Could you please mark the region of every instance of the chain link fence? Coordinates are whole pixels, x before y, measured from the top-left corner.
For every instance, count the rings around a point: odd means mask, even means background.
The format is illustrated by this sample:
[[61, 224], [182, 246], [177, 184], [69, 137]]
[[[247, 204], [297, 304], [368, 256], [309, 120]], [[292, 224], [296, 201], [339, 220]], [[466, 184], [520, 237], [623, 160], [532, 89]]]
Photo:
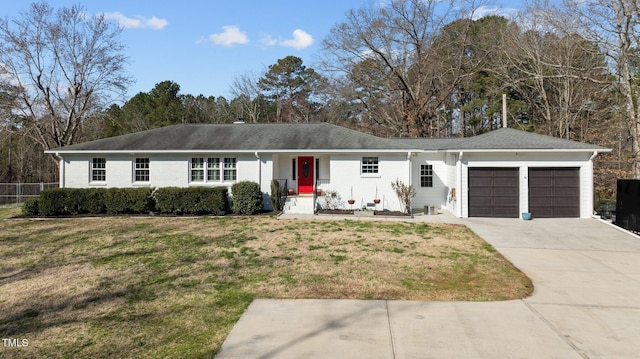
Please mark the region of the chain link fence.
[[59, 187], [59, 183], [55, 182], [51, 183], [46, 183], [43, 182], [39, 183], [0, 183], [0, 204], [9, 204], [13, 203], [17, 204], [22, 202], [27, 198], [39, 196], [40, 192], [46, 189]]

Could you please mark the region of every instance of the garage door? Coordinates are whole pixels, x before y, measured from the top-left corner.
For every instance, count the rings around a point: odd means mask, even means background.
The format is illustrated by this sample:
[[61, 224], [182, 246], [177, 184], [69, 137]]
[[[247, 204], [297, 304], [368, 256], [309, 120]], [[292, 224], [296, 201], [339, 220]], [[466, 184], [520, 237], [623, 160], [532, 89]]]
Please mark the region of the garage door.
[[529, 208], [533, 218], [545, 218], [580, 217], [580, 201], [579, 168], [529, 168]]
[[514, 218], [519, 216], [519, 168], [476, 168], [470, 167], [468, 172], [469, 188], [468, 201], [469, 199], [469, 217], [491, 217]]

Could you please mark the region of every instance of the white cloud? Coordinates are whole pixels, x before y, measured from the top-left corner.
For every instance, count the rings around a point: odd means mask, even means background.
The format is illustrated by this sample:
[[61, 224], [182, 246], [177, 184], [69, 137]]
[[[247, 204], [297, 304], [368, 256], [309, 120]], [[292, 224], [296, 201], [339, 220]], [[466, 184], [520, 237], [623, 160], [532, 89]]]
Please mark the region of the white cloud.
[[245, 44], [249, 42], [247, 35], [243, 32], [236, 26], [227, 25], [222, 27], [224, 31], [220, 33], [210, 35], [209, 40], [213, 43], [217, 45], [227, 46], [231, 46], [235, 44]]
[[145, 29], [160, 30], [168, 25], [168, 21], [165, 19], [161, 19], [154, 16], [148, 18], [139, 15], [134, 18], [128, 17], [119, 12], [109, 12], [103, 14], [106, 19], [116, 20], [120, 26], [126, 29], [140, 28]]
[[287, 47], [291, 47], [298, 50], [304, 49], [313, 44], [314, 41], [312, 36], [300, 29], [293, 30], [293, 39], [285, 40], [280, 42], [279, 45]]
[[486, 16], [502, 16], [508, 19], [513, 19], [518, 12], [518, 10], [514, 8], [510, 8], [490, 7], [484, 5], [479, 7], [474, 11], [472, 16], [473, 20], [476, 20]]
[[271, 35], [267, 34], [263, 34], [260, 40], [261, 45], [267, 47], [273, 46], [277, 44], [277, 40], [272, 37]]

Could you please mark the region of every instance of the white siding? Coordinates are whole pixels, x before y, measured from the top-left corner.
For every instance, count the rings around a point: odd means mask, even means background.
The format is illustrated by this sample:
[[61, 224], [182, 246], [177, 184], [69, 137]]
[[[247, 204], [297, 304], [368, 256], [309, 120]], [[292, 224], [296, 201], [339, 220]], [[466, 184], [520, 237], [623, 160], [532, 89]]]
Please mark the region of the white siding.
[[456, 213], [457, 209], [457, 200], [456, 196], [453, 196], [453, 191], [457, 186], [458, 181], [457, 162], [458, 156], [457, 154], [447, 153], [446, 156], [446, 182], [447, 188], [446, 207], [451, 213]]
[[[423, 153], [414, 157], [412, 161], [412, 182], [416, 191], [416, 195], [413, 201], [413, 207], [417, 210], [421, 210], [425, 205], [434, 206], [441, 208], [446, 206], [447, 196], [449, 190], [450, 176], [450, 169], [445, 162], [445, 154], [441, 153]], [[421, 187], [421, 164], [432, 165], [433, 173], [433, 187]]]
[[[351, 198], [356, 201], [352, 208], [359, 208], [371, 204], [375, 198], [383, 200], [376, 209], [400, 210], [401, 206], [390, 184], [397, 179], [414, 186], [416, 193], [413, 208], [420, 208], [426, 204], [447, 208], [460, 217], [468, 217], [467, 189], [468, 167], [518, 167], [520, 175], [520, 202], [521, 212], [528, 211], [528, 170], [532, 167], [578, 167], [580, 176], [580, 216], [584, 218], [592, 216], [593, 210], [593, 166], [590, 160], [591, 153], [570, 153], [566, 152], [544, 153], [462, 153], [461, 162], [459, 153], [420, 153], [407, 159], [407, 153], [389, 154], [379, 154], [379, 174], [360, 174], [362, 156], [370, 157], [376, 154], [315, 154], [319, 160], [320, 179], [330, 179], [328, 187], [338, 192], [344, 208], [350, 208], [346, 201]], [[190, 161], [192, 157], [235, 157], [237, 161], [237, 181], [248, 180], [258, 182], [265, 195], [269, 195], [271, 179], [288, 179], [290, 188], [298, 189], [292, 178], [291, 160], [297, 158], [296, 154], [259, 154], [259, 160], [254, 153], [245, 154], [141, 155], [66, 155], [61, 162], [62, 186], [67, 187], [126, 187], [139, 186], [162, 187], [173, 186], [184, 187], [193, 185], [220, 186], [231, 186], [234, 182], [189, 183]], [[150, 181], [146, 183], [134, 183], [134, 165], [136, 157], [149, 158]], [[106, 181], [99, 183], [90, 182], [90, 161], [94, 158], [106, 158]], [[434, 178], [434, 188], [420, 188], [420, 164], [433, 164]], [[455, 187], [457, 196], [449, 197]]]
[[[361, 208], [368, 205], [372, 206], [374, 199], [381, 199], [381, 203], [375, 208], [379, 210], [384, 209], [395, 211], [402, 209], [397, 197], [390, 184], [398, 178], [406, 184], [410, 184], [410, 175], [411, 167], [406, 154], [382, 154], [377, 156], [379, 160], [379, 174], [361, 174], [361, 162], [363, 156], [369, 157], [376, 155], [366, 154], [336, 155], [332, 153], [330, 162], [331, 186], [333, 190], [337, 191], [344, 208]], [[346, 202], [350, 199], [355, 199], [353, 207]]]
[[[65, 187], [130, 187], [139, 186], [162, 187], [175, 186], [179, 187], [196, 186], [231, 186], [236, 181], [218, 182], [190, 182], [190, 164], [191, 158], [204, 157], [202, 158], [216, 157], [220, 158], [233, 157], [237, 158], [236, 169], [237, 181], [246, 180], [260, 182], [262, 188], [269, 187], [270, 178], [265, 183], [265, 179], [270, 176], [272, 165], [271, 156], [267, 155], [260, 162], [253, 154], [249, 155], [222, 154], [218, 155], [207, 154], [179, 155], [133, 155], [129, 156], [105, 155], [96, 154], [87, 157], [71, 156], [66, 156], [63, 161], [65, 178], [64, 183]], [[106, 182], [92, 183], [90, 179], [90, 169], [92, 158], [106, 158]], [[134, 172], [135, 158], [149, 158], [149, 182], [134, 182]]]

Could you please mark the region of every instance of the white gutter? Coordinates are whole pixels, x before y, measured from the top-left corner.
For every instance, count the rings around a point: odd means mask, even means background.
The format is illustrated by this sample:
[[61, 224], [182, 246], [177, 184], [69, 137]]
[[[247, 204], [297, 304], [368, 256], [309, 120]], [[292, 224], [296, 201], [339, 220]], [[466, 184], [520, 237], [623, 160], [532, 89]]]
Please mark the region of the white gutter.
[[[591, 161], [598, 155], [598, 151], [594, 151], [592, 155], [589, 159], [589, 161]], [[611, 150], [608, 151], [611, 152]]]
[[[569, 153], [579, 153], [595, 151], [592, 149], [465, 149], [461, 151], [468, 153], [510, 153], [514, 152], [527, 153], [556, 153], [560, 152]], [[600, 149], [595, 152], [611, 152], [611, 149]], [[442, 152], [447, 152], [456, 153], [462, 150], [445, 150]]]
[[[254, 149], [248, 150], [202, 150], [198, 149], [188, 150], [105, 150], [88, 150], [64, 150], [52, 151], [48, 150], [44, 153], [80, 154], [127, 154], [125, 155], [136, 154], [189, 154], [244, 153], [254, 153], [257, 151], [268, 153], [280, 154], [285, 153], [307, 153], [311, 154], [324, 153], [405, 153], [407, 149], [386, 150], [382, 149], [336, 149], [332, 150], [324, 149], [296, 149], [276, 150], [262, 149], [258, 150]], [[422, 152], [422, 150], [412, 148], [411, 152]]]

